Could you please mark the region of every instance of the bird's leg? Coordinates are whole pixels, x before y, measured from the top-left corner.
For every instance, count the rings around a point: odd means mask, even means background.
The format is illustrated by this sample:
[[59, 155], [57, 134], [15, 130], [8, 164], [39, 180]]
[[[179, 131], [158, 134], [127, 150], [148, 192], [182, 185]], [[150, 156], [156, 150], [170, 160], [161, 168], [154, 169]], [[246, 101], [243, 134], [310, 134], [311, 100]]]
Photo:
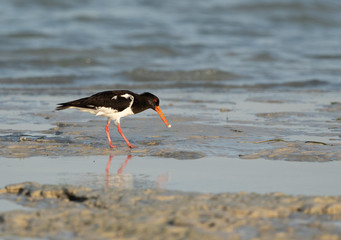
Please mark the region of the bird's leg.
[[123, 138], [127, 144], [129, 148], [135, 148], [135, 146], [131, 144], [130, 143], [124, 135], [120, 127], [120, 123], [117, 123], [117, 125], [118, 131]]
[[107, 124], [105, 128], [106, 132], [110, 147], [112, 148], [117, 147], [112, 144], [109, 132], [109, 129], [110, 119], [108, 119]]

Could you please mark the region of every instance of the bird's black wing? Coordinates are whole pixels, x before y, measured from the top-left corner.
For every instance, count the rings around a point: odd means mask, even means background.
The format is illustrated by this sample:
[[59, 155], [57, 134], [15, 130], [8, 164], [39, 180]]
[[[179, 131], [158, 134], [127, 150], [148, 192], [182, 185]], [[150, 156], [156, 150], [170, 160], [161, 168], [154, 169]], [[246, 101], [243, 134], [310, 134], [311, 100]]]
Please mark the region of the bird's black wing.
[[126, 90], [120, 90], [116, 91], [108, 91], [97, 93], [89, 97], [83, 98], [76, 100], [64, 103], [59, 103], [60, 106], [55, 109], [61, 110], [72, 107], [82, 108], [89, 109], [95, 109], [101, 107], [105, 107], [114, 109], [118, 111], [122, 111], [127, 108], [131, 105], [135, 95], [133, 92]]

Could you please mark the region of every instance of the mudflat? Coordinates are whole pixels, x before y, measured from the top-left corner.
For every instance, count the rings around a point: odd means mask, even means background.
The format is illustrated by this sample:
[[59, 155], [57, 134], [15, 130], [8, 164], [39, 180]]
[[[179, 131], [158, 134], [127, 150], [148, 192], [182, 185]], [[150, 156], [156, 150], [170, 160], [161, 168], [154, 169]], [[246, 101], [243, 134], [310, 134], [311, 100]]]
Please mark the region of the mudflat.
[[15, 239], [23, 237], [27, 238], [88, 239], [322, 239], [340, 239], [341, 197], [295, 196], [286, 195], [281, 193], [262, 194], [252, 193], [234, 193], [206, 194], [152, 189], [136, 190], [109, 189], [95, 190], [82, 186], [64, 185], [43, 185], [31, 182], [7, 185], [1, 192], [2, 201], [9, 199], [23, 205], [25, 209], [9, 211], [0, 213], [0, 236]]

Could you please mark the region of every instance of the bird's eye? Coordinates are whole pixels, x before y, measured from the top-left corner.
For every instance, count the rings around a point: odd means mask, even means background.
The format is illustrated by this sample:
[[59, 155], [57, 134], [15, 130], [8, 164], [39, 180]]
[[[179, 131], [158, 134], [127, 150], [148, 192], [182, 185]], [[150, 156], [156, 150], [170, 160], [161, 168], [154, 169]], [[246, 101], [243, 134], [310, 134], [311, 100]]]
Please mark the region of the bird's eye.
[[153, 100], [156, 104], [157, 100], [157, 99], [153, 99]]

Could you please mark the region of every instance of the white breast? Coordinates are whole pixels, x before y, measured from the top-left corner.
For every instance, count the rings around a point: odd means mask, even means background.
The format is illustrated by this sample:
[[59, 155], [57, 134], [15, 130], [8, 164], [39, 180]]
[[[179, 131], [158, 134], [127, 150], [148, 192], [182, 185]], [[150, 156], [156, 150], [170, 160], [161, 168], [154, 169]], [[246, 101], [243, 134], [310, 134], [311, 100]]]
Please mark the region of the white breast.
[[95, 115], [98, 116], [105, 116], [115, 121], [115, 125], [116, 124], [120, 123], [120, 118], [130, 115], [134, 114], [131, 109], [130, 107], [129, 107], [124, 110], [120, 112], [111, 108], [104, 107], [100, 107], [95, 110], [96, 111]]

